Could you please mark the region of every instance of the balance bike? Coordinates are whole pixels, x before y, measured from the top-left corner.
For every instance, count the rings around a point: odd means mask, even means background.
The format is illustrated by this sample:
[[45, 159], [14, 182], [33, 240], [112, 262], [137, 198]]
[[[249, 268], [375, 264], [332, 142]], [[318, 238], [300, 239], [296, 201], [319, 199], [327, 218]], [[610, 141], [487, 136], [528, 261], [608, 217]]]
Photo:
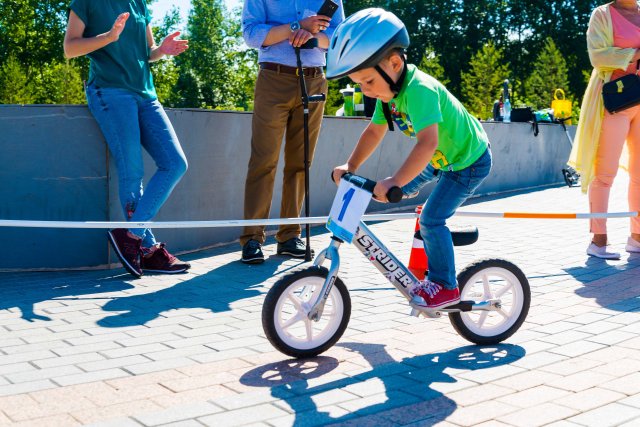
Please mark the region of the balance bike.
[[[266, 295], [262, 312], [262, 325], [267, 338], [276, 349], [285, 354], [297, 358], [313, 357], [326, 351], [340, 339], [348, 324], [351, 312], [351, 300], [346, 286], [338, 276], [340, 265], [339, 249], [342, 243], [353, 243], [410, 303], [412, 296], [410, 291], [419, 281], [413, 273], [393, 255], [361, 220], [371, 199], [376, 182], [353, 174], [344, 174], [332, 206], [327, 225], [332, 234], [330, 245], [318, 254], [312, 266], [306, 266], [286, 275], [276, 282]], [[474, 262], [461, 271], [457, 277], [461, 296], [461, 303], [441, 309], [427, 309], [417, 306], [412, 307], [411, 315], [437, 318], [446, 313], [455, 330], [468, 341], [481, 345], [497, 344], [508, 338], [518, 330], [527, 316], [531, 298], [528, 280], [517, 266], [503, 259], [493, 258]], [[465, 245], [477, 239], [477, 228], [472, 232], [453, 234], [454, 242], [466, 241]], [[394, 186], [386, 197], [392, 202], [399, 202], [403, 196], [400, 188]], [[327, 259], [331, 262], [328, 269], [322, 266]]]

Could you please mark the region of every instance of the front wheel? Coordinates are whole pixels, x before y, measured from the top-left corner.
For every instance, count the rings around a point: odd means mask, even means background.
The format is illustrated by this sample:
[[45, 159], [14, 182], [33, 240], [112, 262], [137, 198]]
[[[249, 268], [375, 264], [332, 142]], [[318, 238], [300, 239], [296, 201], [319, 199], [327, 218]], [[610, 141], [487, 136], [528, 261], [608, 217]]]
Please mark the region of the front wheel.
[[270, 289], [265, 298], [262, 313], [262, 320], [263, 328], [267, 338], [276, 349], [287, 355], [297, 358], [313, 357], [327, 350], [337, 342], [344, 332], [348, 324], [351, 311], [351, 303], [348, 291], [341, 279], [337, 278], [332, 286], [321, 317], [319, 321], [309, 320], [308, 315], [321, 290], [328, 273], [327, 269], [313, 266], [293, 272], [283, 277]]
[[486, 259], [471, 264], [457, 275], [460, 289], [461, 300], [482, 301], [500, 299], [500, 306], [497, 310], [489, 311], [473, 311], [448, 314], [449, 318], [456, 331], [463, 337], [469, 341], [480, 345], [488, 345], [500, 343], [515, 333], [523, 323], [528, 313], [531, 298], [528, 280], [522, 271], [515, 265], [505, 260], [499, 259]]

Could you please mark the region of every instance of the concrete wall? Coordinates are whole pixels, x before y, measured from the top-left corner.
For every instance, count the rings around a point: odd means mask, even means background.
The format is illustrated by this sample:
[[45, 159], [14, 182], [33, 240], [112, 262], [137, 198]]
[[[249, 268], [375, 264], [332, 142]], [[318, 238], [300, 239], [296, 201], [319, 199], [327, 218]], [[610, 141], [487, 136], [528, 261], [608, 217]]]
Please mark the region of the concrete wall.
[[[87, 221], [124, 220], [117, 197], [117, 175], [100, 131], [86, 106], [0, 106], [0, 219], [13, 219]], [[251, 114], [202, 110], [169, 110], [168, 114], [180, 139], [189, 163], [189, 169], [155, 220], [168, 221], [242, 219], [244, 186], [251, 136]], [[492, 142], [495, 166], [492, 173], [479, 190], [480, 195], [562, 183], [561, 170], [570, 150], [570, 143], [559, 125], [541, 125], [539, 137], [534, 137], [529, 123], [483, 123]], [[94, 268], [116, 262], [105, 238], [105, 230], [0, 228], [0, 270], [25, 269]], [[330, 168], [345, 161], [367, 123], [366, 119], [327, 117], [324, 121], [310, 177], [311, 189], [311, 216], [327, 215], [336, 188], [329, 179]], [[159, 241], [168, 241], [173, 252], [190, 251], [237, 239], [240, 230], [236, 228], [209, 228], [185, 230], [158, 229], [155, 233]], [[413, 142], [398, 132], [388, 134], [381, 147], [360, 171], [366, 177], [379, 178], [391, 175], [412, 148]], [[271, 218], [279, 217], [282, 161], [276, 180]], [[153, 173], [154, 167], [151, 158], [145, 157], [147, 178]], [[388, 209], [390, 205], [372, 204], [369, 211]], [[431, 191], [428, 187], [423, 190], [422, 199]], [[404, 205], [415, 205], [417, 201], [411, 200]]]

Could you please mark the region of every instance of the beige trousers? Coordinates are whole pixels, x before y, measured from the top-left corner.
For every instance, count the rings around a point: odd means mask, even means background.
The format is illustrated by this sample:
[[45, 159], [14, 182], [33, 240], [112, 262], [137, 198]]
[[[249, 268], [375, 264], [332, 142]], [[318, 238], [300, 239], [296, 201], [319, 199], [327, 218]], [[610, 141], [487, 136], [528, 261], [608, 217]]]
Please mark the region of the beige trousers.
[[[280, 218], [293, 218], [299, 216], [304, 199], [304, 144], [303, 111], [299, 79], [296, 75], [281, 73], [276, 71], [260, 69], [256, 82], [252, 128], [251, 153], [245, 186], [244, 211], [245, 219], [264, 219], [269, 218], [276, 172], [283, 136], [285, 136], [283, 183]], [[324, 103], [310, 104], [309, 121], [309, 161], [311, 162], [320, 130], [324, 107]], [[313, 77], [309, 76], [305, 77], [308, 94], [327, 93], [327, 82], [323, 74]], [[266, 236], [263, 226], [244, 227], [240, 240], [241, 246], [251, 239], [264, 243]], [[301, 228], [299, 224], [280, 226], [275, 238], [279, 243], [300, 236]]]
[[[590, 212], [595, 213], [607, 213], [608, 209], [610, 191], [618, 170], [621, 155], [626, 140], [629, 153], [629, 163], [628, 167], [629, 175], [628, 202], [630, 211], [640, 211], [640, 105], [614, 114], [605, 112], [595, 163], [595, 177], [589, 188]], [[590, 219], [590, 231], [595, 234], [607, 234], [606, 219]], [[631, 233], [640, 233], [640, 217], [633, 217], [631, 221]]]

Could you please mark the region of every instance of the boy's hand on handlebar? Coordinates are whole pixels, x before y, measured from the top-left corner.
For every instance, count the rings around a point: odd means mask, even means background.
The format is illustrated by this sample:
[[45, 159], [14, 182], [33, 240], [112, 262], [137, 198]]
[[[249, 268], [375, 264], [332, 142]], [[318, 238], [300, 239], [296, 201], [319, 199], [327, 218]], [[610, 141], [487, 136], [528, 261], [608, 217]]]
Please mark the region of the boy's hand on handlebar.
[[338, 185], [340, 184], [340, 180], [345, 173], [351, 172], [349, 169], [347, 164], [345, 164], [335, 167], [332, 173], [332, 178], [334, 182]]
[[379, 181], [378, 181], [374, 189], [373, 197], [379, 202], [388, 203], [387, 194], [392, 187], [401, 187], [393, 177], [389, 177]]

